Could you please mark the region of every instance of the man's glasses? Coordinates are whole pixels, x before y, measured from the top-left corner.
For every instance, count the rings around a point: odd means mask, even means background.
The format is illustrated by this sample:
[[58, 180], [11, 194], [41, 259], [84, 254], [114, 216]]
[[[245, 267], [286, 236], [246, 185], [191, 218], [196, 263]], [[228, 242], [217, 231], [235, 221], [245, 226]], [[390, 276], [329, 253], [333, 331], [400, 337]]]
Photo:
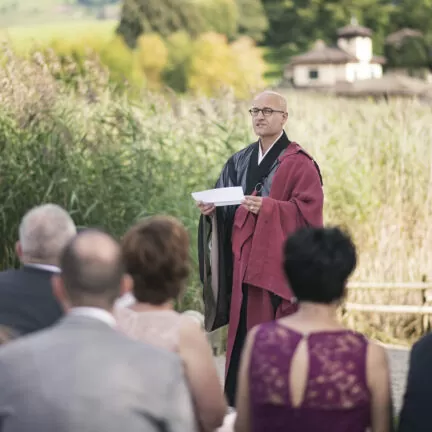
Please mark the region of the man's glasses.
[[275, 112], [281, 113], [285, 113], [284, 111], [278, 110], [274, 110], [270, 108], [264, 108], [260, 109], [256, 108], [253, 108], [249, 110], [249, 114], [250, 112], [251, 116], [256, 117], [259, 113], [260, 111], [266, 117], [272, 116], [271, 115]]

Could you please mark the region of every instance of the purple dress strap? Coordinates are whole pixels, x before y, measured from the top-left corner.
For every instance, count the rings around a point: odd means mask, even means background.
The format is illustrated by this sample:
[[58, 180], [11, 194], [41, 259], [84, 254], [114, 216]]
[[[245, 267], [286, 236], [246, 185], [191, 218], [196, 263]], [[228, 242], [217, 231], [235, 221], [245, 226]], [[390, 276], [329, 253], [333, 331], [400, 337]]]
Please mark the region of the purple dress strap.
[[[366, 373], [367, 339], [359, 333], [347, 330], [314, 333], [304, 335], [276, 322], [261, 324], [256, 333], [251, 355], [249, 372], [252, 430], [256, 432], [270, 431], [274, 432], [291, 431], [326, 432], [365, 432], [370, 424], [370, 394], [367, 384]], [[290, 385], [291, 364], [293, 356], [300, 343], [306, 337], [309, 365], [307, 373], [307, 380], [303, 399], [299, 407], [293, 406]]]

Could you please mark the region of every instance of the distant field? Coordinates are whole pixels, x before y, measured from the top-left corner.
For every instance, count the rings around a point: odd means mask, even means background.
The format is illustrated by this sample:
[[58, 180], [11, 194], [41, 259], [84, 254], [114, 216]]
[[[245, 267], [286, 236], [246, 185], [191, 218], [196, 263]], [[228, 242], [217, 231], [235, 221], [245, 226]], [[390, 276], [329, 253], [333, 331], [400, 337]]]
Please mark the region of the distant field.
[[78, 15], [82, 17], [86, 12], [84, 8], [74, 6], [72, 11], [67, 9], [62, 6], [65, 1], [59, 0], [0, 0], [0, 27], [7, 27], [21, 25], [43, 24], [63, 20], [75, 19]]
[[14, 47], [20, 51], [24, 51], [33, 45], [38, 43], [45, 44], [55, 39], [72, 40], [77, 37], [91, 34], [94, 37], [99, 37], [102, 39], [109, 39], [112, 35], [117, 24], [117, 20], [108, 20], [104, 21], [94, 20], [82, 20], [63, 22], [45, 25], [21, 26], [17, 26], [4, 29], [0, 29], [0, 39], [9, 39]]
[[[64, 0], [0, 0], [0, 28], [5, 28], [15, 26], [28, 26], [47, 24], [58, 22], [96, 18], [97, 9], [90, 9], [76, 4], [76, 1]], [[111, 14], [118, 10], [120, 3], [110, 5], [107, 9], [110, 18], [115, 18]]]

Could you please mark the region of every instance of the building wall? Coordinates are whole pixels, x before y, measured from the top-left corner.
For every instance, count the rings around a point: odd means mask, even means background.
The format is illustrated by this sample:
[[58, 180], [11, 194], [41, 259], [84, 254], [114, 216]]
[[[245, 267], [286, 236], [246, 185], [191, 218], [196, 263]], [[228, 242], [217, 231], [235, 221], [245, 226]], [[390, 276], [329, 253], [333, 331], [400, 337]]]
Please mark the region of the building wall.
[[328, 87], [333, 86], [339, 81], [344, 81], [353, 82], [357, 80], [373, 78], [380, 78], [382, 75], [382, 66], [378, 64], [362, 63], [358, 63], [340, 64], [342, 65], [335, 64], [323, 65], [325, 64], [305, 65], [295, 65], [292, 70], [294, 85], [300, 87]]
[[304, 87], [306, 86], [311, 87], [320, 87], [333, 86], [338, 81], [342, 81], [346, 80], [346, 65], [333, 65], [335, 64], [323, 65], [316, 64], [314, 65], [296, 65], [293, 69], [293, 78], [295, 86]]
[[350, 63], [346, 65], [346, 77], [347, 81], [352, 82], [358, 80], [368, 79], [375, 78], [380, 78], [382, 75], [382, 66], [379, 64], [374, 64], [363, 62], [357, 63]]
[[362, 62], [369, 62], [372, 58], [373, 54], [372, 43], [372, 39], [368, 37], [359, 37], [347, 38], [339, 38], [337, 43], [340, 48], [346, 51], [355, 56]]
[[381, 78], [383, 75], [383, 68], [381, 64], [373, 64], [371, 65], [373, 73], [373, 78]]

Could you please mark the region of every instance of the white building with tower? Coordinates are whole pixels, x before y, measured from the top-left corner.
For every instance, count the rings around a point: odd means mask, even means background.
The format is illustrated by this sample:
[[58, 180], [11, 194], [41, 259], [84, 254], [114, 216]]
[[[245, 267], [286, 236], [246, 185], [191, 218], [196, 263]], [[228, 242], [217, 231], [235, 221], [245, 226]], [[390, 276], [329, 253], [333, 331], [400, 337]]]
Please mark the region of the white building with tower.
[[296, 88], [330, 88], [339, 83], [350, 83], [360, 80], [382, 77], [385, 58], [373, 55], [372, 33], [371, 29], [359, 25], [353, 19], [350, 24], [337, 31], [337, 46], [328, 46], [321, 40], [316, 41], [313, 49], [303, 54], [292, 57], [285, 70], [285, 79], [290, 80]]

